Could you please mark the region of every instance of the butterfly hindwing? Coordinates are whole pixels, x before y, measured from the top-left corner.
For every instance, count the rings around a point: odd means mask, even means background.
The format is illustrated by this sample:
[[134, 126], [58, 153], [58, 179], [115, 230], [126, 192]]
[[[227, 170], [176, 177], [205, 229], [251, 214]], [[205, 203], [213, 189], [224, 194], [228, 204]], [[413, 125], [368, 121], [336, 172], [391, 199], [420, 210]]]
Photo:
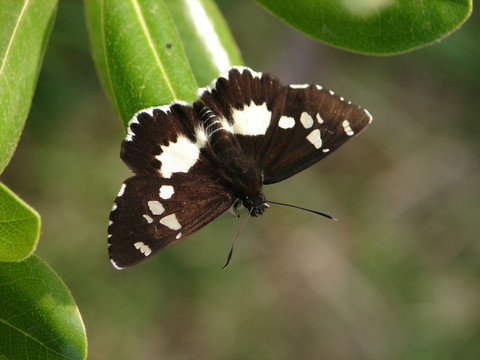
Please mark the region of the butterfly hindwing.
[[188, 236], [201, 228], [222, 214], [233, 204], [234, 198], [227, 189], [211, 179], [178, 174], [169, 179], [148, 175], [131, 177], [125, 181], [114, 203], [110, 217], [109, 234], [109, 255], [112, 262], [118, 269], [133, 265], [145, 259]]

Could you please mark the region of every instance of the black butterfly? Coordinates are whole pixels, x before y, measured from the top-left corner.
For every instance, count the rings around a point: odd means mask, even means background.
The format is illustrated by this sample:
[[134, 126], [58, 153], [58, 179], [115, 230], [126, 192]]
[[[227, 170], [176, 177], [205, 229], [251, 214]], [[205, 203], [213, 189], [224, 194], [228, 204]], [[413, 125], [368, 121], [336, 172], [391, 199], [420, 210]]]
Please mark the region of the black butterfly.
[[124, 181], [116, 198], [110, 215], [108, 248], [111, 261], [116, 268], [124, 268], [138, 263], [195, 232], [222, 214], [233, 205], [235, 209], [241, 204], [254, 216], [261, 215], [268, 206], [261, 185], [275, 183], [292, 176], [322, 159], [365, 128], [373, 120], [368, 111], [317, 85], [284, 85], [268, 74], [257, 73], [246, 67], [234, 67], [215, 80], [209, 86], [198, 91], [198, 100], [191, 106], [178, 100], [166, 106], [148, 108], [137, 112], [129, 123], [128, 133], [121, 146], [121, 158], [136, 175]]

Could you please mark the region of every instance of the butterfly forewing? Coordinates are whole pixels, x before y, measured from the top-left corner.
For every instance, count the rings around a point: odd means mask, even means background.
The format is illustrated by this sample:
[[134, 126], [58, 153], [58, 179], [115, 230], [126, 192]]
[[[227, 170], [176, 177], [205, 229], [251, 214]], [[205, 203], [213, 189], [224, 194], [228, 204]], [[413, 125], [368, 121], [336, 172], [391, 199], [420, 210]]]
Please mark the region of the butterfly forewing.
[[200, 99], [194, 103], [194, 109], [200, 114], [203, 107], [207, 107], [215, 113], [221, 121], [225, 121], [225, 126], [235, 135], [244, 135], [259, 136], [264, 135], [270, 123], [271, 111], [280, 92], [282, 87], [279, 81], [267, 74], [256, 73], [247, 68], [241, 67], [234, 67], [227, 73], [221, 76], [217, 79], [208, 87], [199, 90]]
[[109, 255], [112, 262], [118, 269], [133, 265], [145, 259], [188, 236], [201, 228], [225, 212], [233, 203], [234, 199], [228, 190], [211, 179], [207, 178], [178, 174], [169, 179], [161, 178], [157, 176], [134, 176], [125, 181], [114, 203], [110, 217], [109, 234]]
[[206, 88], [199, 89], [198, 95], [204, 104], [214, 111], [233, 122], [231, 116], [234, 109], [241, 109], [252, 104], [261, 105], [265, 103], [268, 107], [272, 106], [277, 94], [282, 89], [277, 80], [267, 74], [257, 73], [245, 67], [235, 67], [226, 73], [221, 75], [216, 79]]
[[[264, 184], [274, 183], [292, 176], [324, 158], [353, 137], [360, 133], [371, 121], [371, 116], [367, 111], [352, 103], [317, 85], [301, 85], [297, 86], [287, 86], [278, 98], [272, 113], [272, 120], [266, 135], [262, 148], [257, 150], [261, 155], [262, 167], [264, 171]], [[238, 139], [242, 142], [248, 147], [248, 139]]]
[[[201, 160], [200, 151], [204, 146], [202, 128], [199, 120], [191, 106], [180, 102], [175, 102], [167, 106], [155, 107], [139, 111], [129, 123], [128, 134], [122, 144], [121, 157], [128, 167], [137, 174], [153, 174], [168, 178], [175, 172], [186, 172]], [[200, 171], [203, 169], [197, 167]]]

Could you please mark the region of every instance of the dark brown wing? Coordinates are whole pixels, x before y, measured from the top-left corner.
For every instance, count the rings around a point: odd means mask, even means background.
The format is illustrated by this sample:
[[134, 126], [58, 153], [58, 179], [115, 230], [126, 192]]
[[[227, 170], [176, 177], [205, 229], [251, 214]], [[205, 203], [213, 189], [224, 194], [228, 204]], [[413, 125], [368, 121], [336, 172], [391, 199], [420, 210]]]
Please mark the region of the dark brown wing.
[[[169, 105], [145, 109], [138, 112], [129, 123], [128, 133], [121, 147], [121, 158], [133, 172], [139, 175], [154, 175], [166, 178], [170, 178], [174, 173], [187, 173], [195, 166], [198, 175], [211, 173], [211, 166], [203, 155], [206, 150], [203, 128], [192, 107], [185, 103], [179, 102], [174, 102]], [[203, 162], [202, 166], [198, 165]]]
[[367, 111], [352, 103], [317, 85], [304, 85], [300, 86], [287, 86], [277, 99], [273, 111], [272, 122], [266, 134], [264, 145], [260, 151], [265, 184], [278, 182], [296, 174], [324, 158], [365, 129], [372, 119]]
[[234, 203], [234, 198], [229, 191], [212, 179], [184, 174], [176, 174], [169, 179], [148, 175], [131, 177], [124, 182], [112, 208], [108, 230], [108, 249], [110, 258], [115, 268], [124, 268], [135, 264], [176, 243], [203, 227], [226, 211]]
[[238, 145], [244, 153], [249, 154], [264, 172], [264, 184], [275, 183], [294, 175], [324, 158], [350, 139], [359, 134], [372, 120], [368, 111], [317, 85], [294, 85], [284, 86], [277, 80], [267, 74], [256, 73], [245, 67], [236, 67], [218, 78], [208, 87], [199, 92], [200, 98], [194, 105], [194, 109], [198, 112], [206, 106], [221, 119], [226, 119]]

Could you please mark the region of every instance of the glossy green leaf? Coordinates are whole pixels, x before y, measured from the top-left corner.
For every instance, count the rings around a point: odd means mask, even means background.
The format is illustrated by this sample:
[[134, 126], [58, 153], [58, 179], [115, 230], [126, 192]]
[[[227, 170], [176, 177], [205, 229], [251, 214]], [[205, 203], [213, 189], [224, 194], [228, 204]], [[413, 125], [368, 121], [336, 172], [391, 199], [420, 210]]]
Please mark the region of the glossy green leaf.
[[91, 44], [97, 69], [102, 82], [125, 126], [136, 111], [149, 106], [168, 103], [175, 99], [192, 101], [197, 87], [195, 79], [182, 47], [182, 43], [168, 9], [163, 0], [134, 0], [130, 1], [118, 0], [86, 0], [85, 4]]
[[56, 14], [57, 0], [32, 1], [8, 0], [2, 2], [0, 8], [0, 137], [0, 174], [5, 168], [13, 153], [19, 140], [30, 106], [47, 42]]
[[31, 359], [86, 359], [86, 334], [79, 311], [71, 295], [65, 285], [53, 271], [42, 261], [35, 256], [33, 256], [21, 262], [0, 263], [0, 359], [18, 360]]
[[34, 250], [38, 240], [40, 229], [40, 217], [37, 212], [22, 200], [2, 183], [0, 183], [0, 261], [17, 261], [28, 257]]
[[189, 102], [195, 100], [195, 92], [199, 85], [204, 86], [220, 73], [232, 65], [242, 63], [237, 47], [220, 12], [212, 0], [134, 0], [130, 1], [116, 0], [105, 1], [99, 0], [85, 0], [86, 12], [92, 50], [99, 75], [105, 88], [125, 126], [137, 110], [154, 105], [166, 104], [177, 98]]
[[206, 86], [216, 77], [222, 72], [234, 65], [242, 65], [243, 62], [238, 49], [229, 29], [222, 15], [213, 0], [166, 0], [167, 5], [173, 18], [179, 33], [188, 59], [196, 79], [199, 86]]
[[389, 54], [407, 51], [430, 43], [440, 39], [458, 28], [470, 15], [472, 8], [472, 0], [375, 0], [299, 0], [295, 1], [287, 0], [256, 0], [274, 14], [295, 28], [317, 39], [334, 46], [354, 51], [375, 54]]

